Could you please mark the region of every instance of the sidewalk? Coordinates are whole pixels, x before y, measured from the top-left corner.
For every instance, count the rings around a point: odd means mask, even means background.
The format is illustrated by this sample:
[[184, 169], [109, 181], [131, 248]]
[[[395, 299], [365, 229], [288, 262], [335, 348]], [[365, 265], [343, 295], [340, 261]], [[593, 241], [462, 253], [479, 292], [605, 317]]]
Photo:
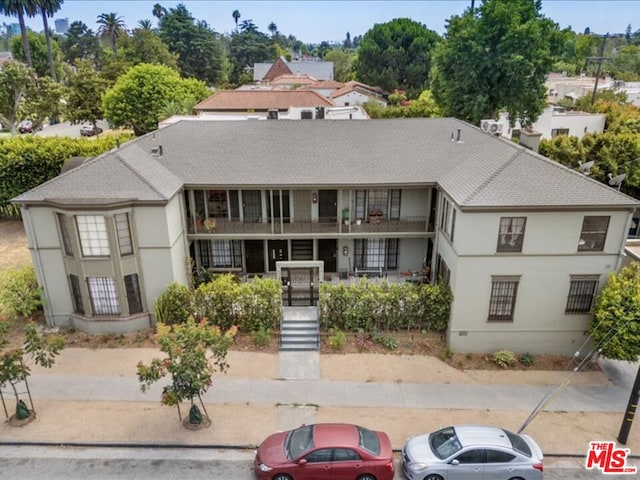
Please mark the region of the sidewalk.
[[[0, 424], [0, 442], [109, 443], [181, 445], [240, 446], [252, 448], [272, 432], [315, 422], [348, 422], [386, 431], [396, 449], [401, 448], [407, 437], [449, 424], [464, 423], [489, 423], [517, 430], [540, 400], [565, 378], [568, 372], [460, 372], [431, 357], [391, 355], [328, 355], [291, 353], [276, 355], [233, 351], [229, 353], [230, 368], [227, 375], [216, 375], [213, 386], [204, 398], [213, 426], [199, 431], [188, 431], [179, 424], [176, 410], [159, 404], [163, 381], [144, 394], [140, 390], [135, 371], [138, 361], [148, 362], [158, 352], [152, 349], [89, 350], [68, 348], [62, 354], [52, 370], [35, 368], [29, 381], [38, 417], [29, 425], [19, 428]], [[571, 382], [526, 429], [540, 444], [545, 454], [585, 455], [590, 440], [616, 440], [630, 391], [630, 387], [611, 384], [603, 372], [586, 372], [573, 375]], [[639, 425], [632, 427], [628, 445], [632, 454], [640, 453]], [[364, 381], [344, 379], [359, 374]], [[550, 380], [547, 385], [540, 384], [541, 378]]]

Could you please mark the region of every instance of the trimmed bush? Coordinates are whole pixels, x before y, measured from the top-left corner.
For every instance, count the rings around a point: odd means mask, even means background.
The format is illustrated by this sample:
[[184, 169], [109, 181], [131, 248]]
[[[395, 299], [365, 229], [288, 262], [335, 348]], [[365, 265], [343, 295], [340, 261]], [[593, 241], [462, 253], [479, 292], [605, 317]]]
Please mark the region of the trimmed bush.
[[492, 358], [495, 363], [502, 368], [506, 369], [513, 365], [517, 360], [516, 355], [512, 352], [505, 349], [494, 352]]
[[154, 306], [156, 321], [168, 325], [181, 324], [185, 322], [191, 313], [192, 309], [192, 294], [188, 287], [173, 281], [167, 288], [155, 301]]
[[0, 272], [0, 312], [12, 318], [17, 316], [28, 317], [42, 308], [41, 290], [38, 286], [34, 269], [32, 265], [28, 265], [21, 268], [10, 268]]

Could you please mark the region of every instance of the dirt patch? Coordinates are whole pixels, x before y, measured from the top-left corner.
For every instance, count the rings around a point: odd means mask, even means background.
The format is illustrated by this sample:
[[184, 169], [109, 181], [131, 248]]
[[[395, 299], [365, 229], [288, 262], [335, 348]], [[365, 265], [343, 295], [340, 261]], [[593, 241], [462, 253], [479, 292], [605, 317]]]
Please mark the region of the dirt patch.
[[27, 240], [22, 221], [10, 220], [0, 220], [0, 270], [11, 268], [17, 268], [31, 263], [31, 258], [29, 250], [27, 246]]

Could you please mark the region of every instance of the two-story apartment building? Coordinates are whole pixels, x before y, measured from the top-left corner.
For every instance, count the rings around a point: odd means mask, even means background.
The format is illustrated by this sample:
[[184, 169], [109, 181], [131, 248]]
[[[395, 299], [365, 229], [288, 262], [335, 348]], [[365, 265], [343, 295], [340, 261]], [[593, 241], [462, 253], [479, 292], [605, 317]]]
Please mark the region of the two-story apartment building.
[[91, 332], [129, 331], [153, 324], [153, 301], [171, 281], [187, 283], [193, 267], [227, 271], [247, 276], [285, 274], [283, 267], [310, 269], [312, 281], [335, 281], [347, 272], [385, 275], [402, 281], [399, 271], [418, 271], [426, 263], [431, 265], [432, 281], [448, 282], [454, 296], [448, 336], [452, 349], [459, 351], [492, 351], [503, 348], [534, 353], [571, 353], [584, 342], [592, 300], [610, 273], [619, 269], [627, 231], [638, 201], [522, 147], [454, 119], [401, 119], [368, 121], [252, 122], [179, 122], [114, 149], [14, 199], [20, 204], [37, 275], [46, 300], [45, 313], [49, 325], [72, 325]]

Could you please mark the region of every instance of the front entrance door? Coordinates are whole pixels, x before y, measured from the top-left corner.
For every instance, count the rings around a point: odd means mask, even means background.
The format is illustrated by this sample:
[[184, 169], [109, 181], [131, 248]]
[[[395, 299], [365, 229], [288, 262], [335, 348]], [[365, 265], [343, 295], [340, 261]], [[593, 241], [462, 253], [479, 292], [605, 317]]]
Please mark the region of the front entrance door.
[[245, 261], [247, 273], [264, 273], [264, 244], [263, 240], [245, 240]]
[[276, 261], [284, 261], [288, 260], [288, 246], [286, 240], [269, 240], [268, 243], [269, 269], [269, 271], [276, 271]]
[[333, 239], [318, 239], [318, 260], [322, 260], [324, 263], [324, 272], [337, 272], [337, 240]]
[[319, 222], [324, 223], [333, 223], [337, 222], [337, 190], [319, 190]]

